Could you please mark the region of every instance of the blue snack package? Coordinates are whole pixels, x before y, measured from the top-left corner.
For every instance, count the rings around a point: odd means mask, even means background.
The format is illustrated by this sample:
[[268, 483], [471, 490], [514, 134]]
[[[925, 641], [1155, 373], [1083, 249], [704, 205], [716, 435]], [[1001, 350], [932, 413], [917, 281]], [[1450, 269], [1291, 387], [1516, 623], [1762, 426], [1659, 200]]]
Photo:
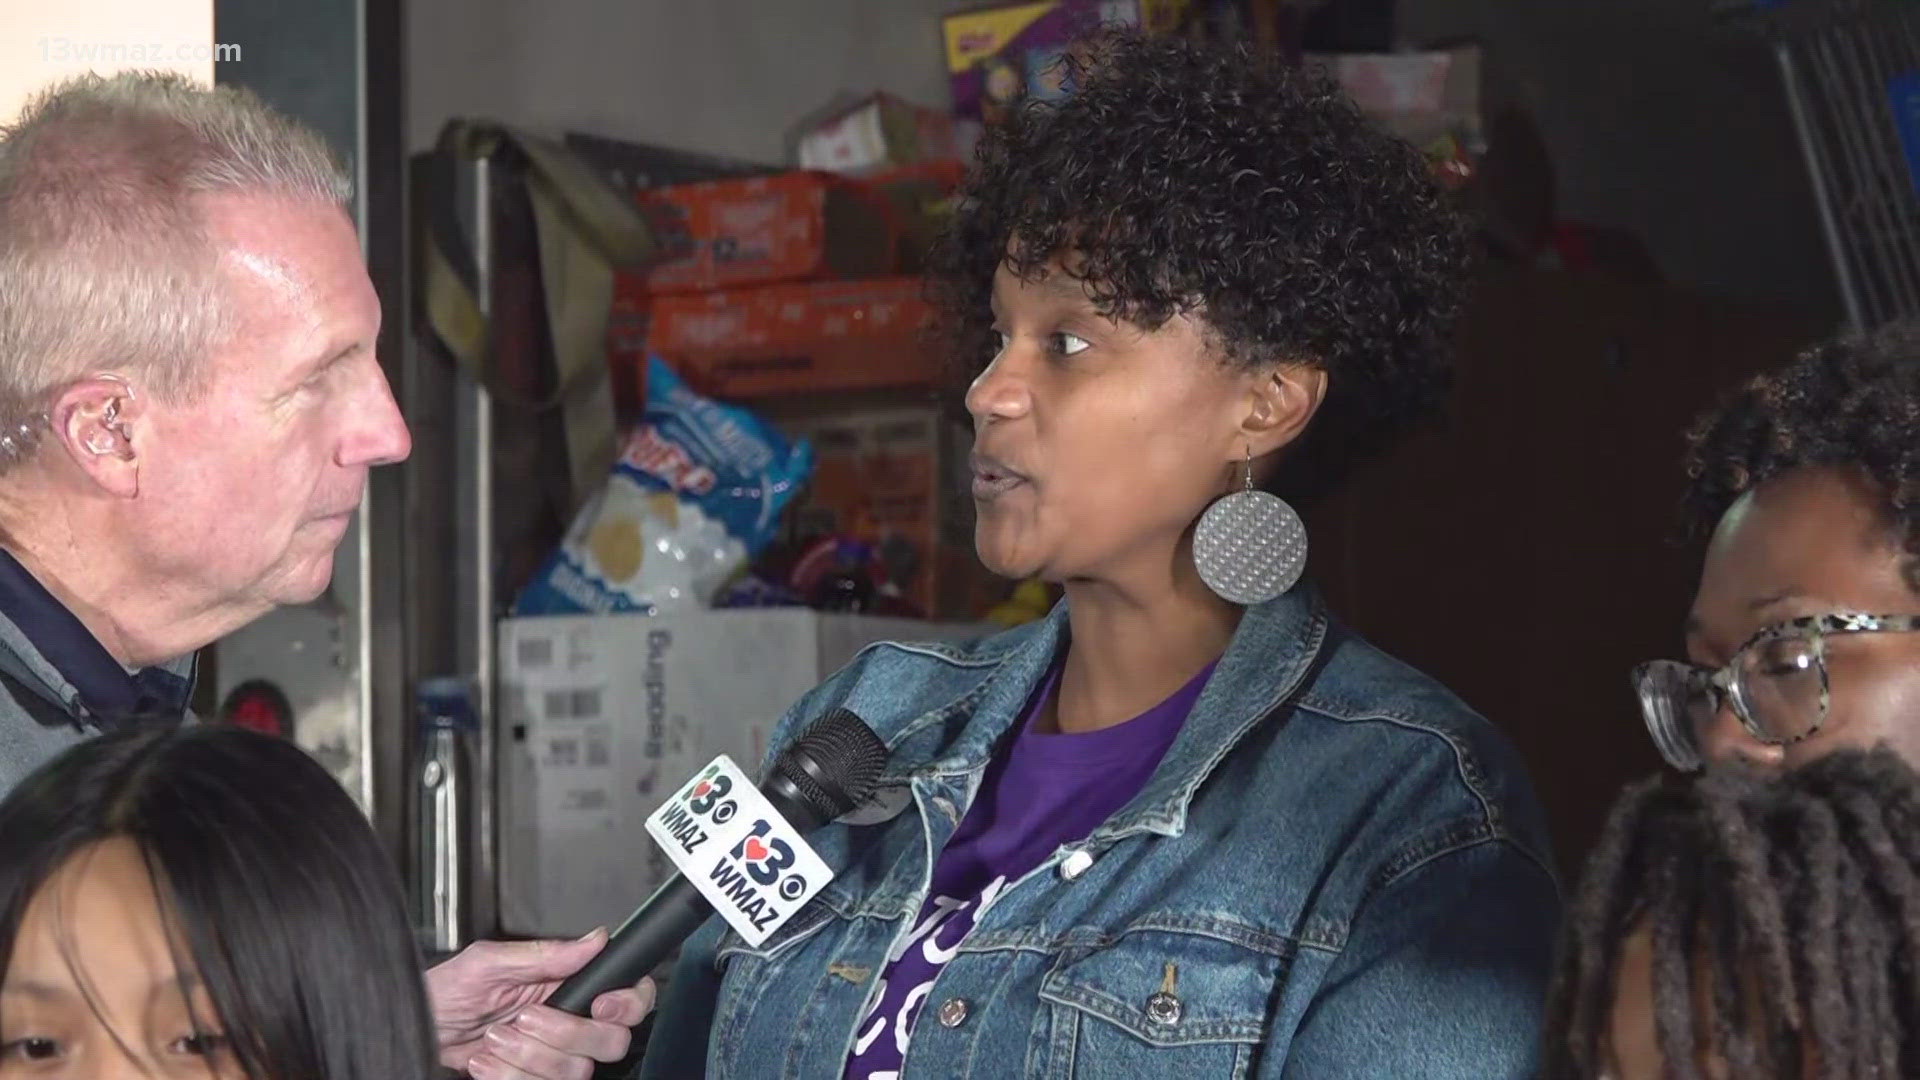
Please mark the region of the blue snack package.
[[607, 485], [578, 513], [561, 544], [515, 601], [514, 615], [644, 613], [706, 607], [773, 537], [783, 511], [812, 475], [814, 450], [805, 439], [790, 443], [758, 415], [696, 394], [661, 358], [649, 357], [646, 406], [642, 422], [627, 434]]

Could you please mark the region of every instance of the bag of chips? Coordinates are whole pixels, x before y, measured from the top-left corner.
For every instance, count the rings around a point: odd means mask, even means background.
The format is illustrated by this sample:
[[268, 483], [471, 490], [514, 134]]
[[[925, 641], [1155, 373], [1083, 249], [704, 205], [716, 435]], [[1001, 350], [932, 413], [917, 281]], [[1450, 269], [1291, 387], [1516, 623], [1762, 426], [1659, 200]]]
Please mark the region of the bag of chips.
[[652, 613], [709, 606], [725, 586], [772, 539], [782, 512], [813, 472], [813, 451], [805, 439], [790, 443], [762, 419], [746, 410], [718, 403], [693, 391], [658, 357], [648, 361], [647, 398], [643, 422], [627, 434], [607, 485], [579, 512], [558, 549], [517, 599], [514, 615], [626, 612]]

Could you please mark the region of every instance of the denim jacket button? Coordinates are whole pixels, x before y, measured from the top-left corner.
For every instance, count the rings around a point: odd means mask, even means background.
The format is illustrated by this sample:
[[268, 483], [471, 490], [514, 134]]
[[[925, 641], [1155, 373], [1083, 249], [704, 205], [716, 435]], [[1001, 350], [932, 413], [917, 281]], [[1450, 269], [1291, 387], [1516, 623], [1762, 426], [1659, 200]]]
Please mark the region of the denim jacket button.
[[969, 1007], [967, 1002], [960, 998], [950, 998], [942, 1003], [938, 1012], [938, 1021], [942, 1026], [950, 1029], [960, 1027], [965, 1021], [969, 1013]]
[[1180, 1020], [1183, 1008], [1179, 999], [1171, 993], [1158, 992], [1148, 998], [1145, 1011], [1147, 1018], [1151, 1023], [1163, 1026], [1172, 1026]]
[[1083, 849], [1077, 849], [1070, 852], [1063, 860], [1060, 865], [1060, 874], [1066, 881], [1073, 881], [1082, 875], [1094, 863], [1094, 858], [1091, 853]]

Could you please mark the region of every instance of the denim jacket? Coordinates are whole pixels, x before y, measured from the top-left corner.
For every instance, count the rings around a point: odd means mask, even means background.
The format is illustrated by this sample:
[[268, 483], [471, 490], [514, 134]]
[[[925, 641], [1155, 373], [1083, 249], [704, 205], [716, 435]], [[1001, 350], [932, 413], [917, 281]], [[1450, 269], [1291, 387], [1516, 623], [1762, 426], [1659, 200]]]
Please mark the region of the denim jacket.
[[[1141, 792], [1083, 841], [1067, 845], [998, 895], [940, 974], [916, 1021], [902, 1075], [913, 1080], [941, 1078], [1424, 1078], [1486, 1080], [1532, 1076], [1560, 906], [1541, 814], [1516, 754], [1495, 729], [1430, 679], [1372, 648], [1334, 622], [1308, 588], [1249, 610], [1181, 732]], [[991, 755], [1056, 657], [1067, 625], [1064, 605], [1044, 621], [965, 646], [874, 645], [794, 707], [771, 742], [781, 748], [808, 721], [840, 706], [863, 716], [892, 750], [884, 782], [902, 811], [879, 824], [831, 824], [810, 838], [838, 878], [758, 948], [711, 919], [685, 946], [655, 1022], [643, 1077], [839, 1078], [892, 946], [909, 931], [929, 891], [931, 865], [969, 808]]]

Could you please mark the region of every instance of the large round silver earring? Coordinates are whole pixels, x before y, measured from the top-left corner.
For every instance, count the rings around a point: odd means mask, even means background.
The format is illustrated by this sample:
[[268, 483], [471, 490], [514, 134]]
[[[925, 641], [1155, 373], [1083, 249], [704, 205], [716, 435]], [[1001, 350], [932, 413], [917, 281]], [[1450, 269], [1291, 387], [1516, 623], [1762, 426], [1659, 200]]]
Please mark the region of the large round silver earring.
[[1295, 585], [1304, 571], [1308, 545], [1304, 524], [1293, 508], [1280, 497], [1253, 487], [1250, 446], [1244, 468], [1244, 488], [1217, 499], [1200, 518], [1193, 537], [1193, 558], [1202, 581], [1216, 594], [1234, 604], [1252, 606], [1282, 595]]

